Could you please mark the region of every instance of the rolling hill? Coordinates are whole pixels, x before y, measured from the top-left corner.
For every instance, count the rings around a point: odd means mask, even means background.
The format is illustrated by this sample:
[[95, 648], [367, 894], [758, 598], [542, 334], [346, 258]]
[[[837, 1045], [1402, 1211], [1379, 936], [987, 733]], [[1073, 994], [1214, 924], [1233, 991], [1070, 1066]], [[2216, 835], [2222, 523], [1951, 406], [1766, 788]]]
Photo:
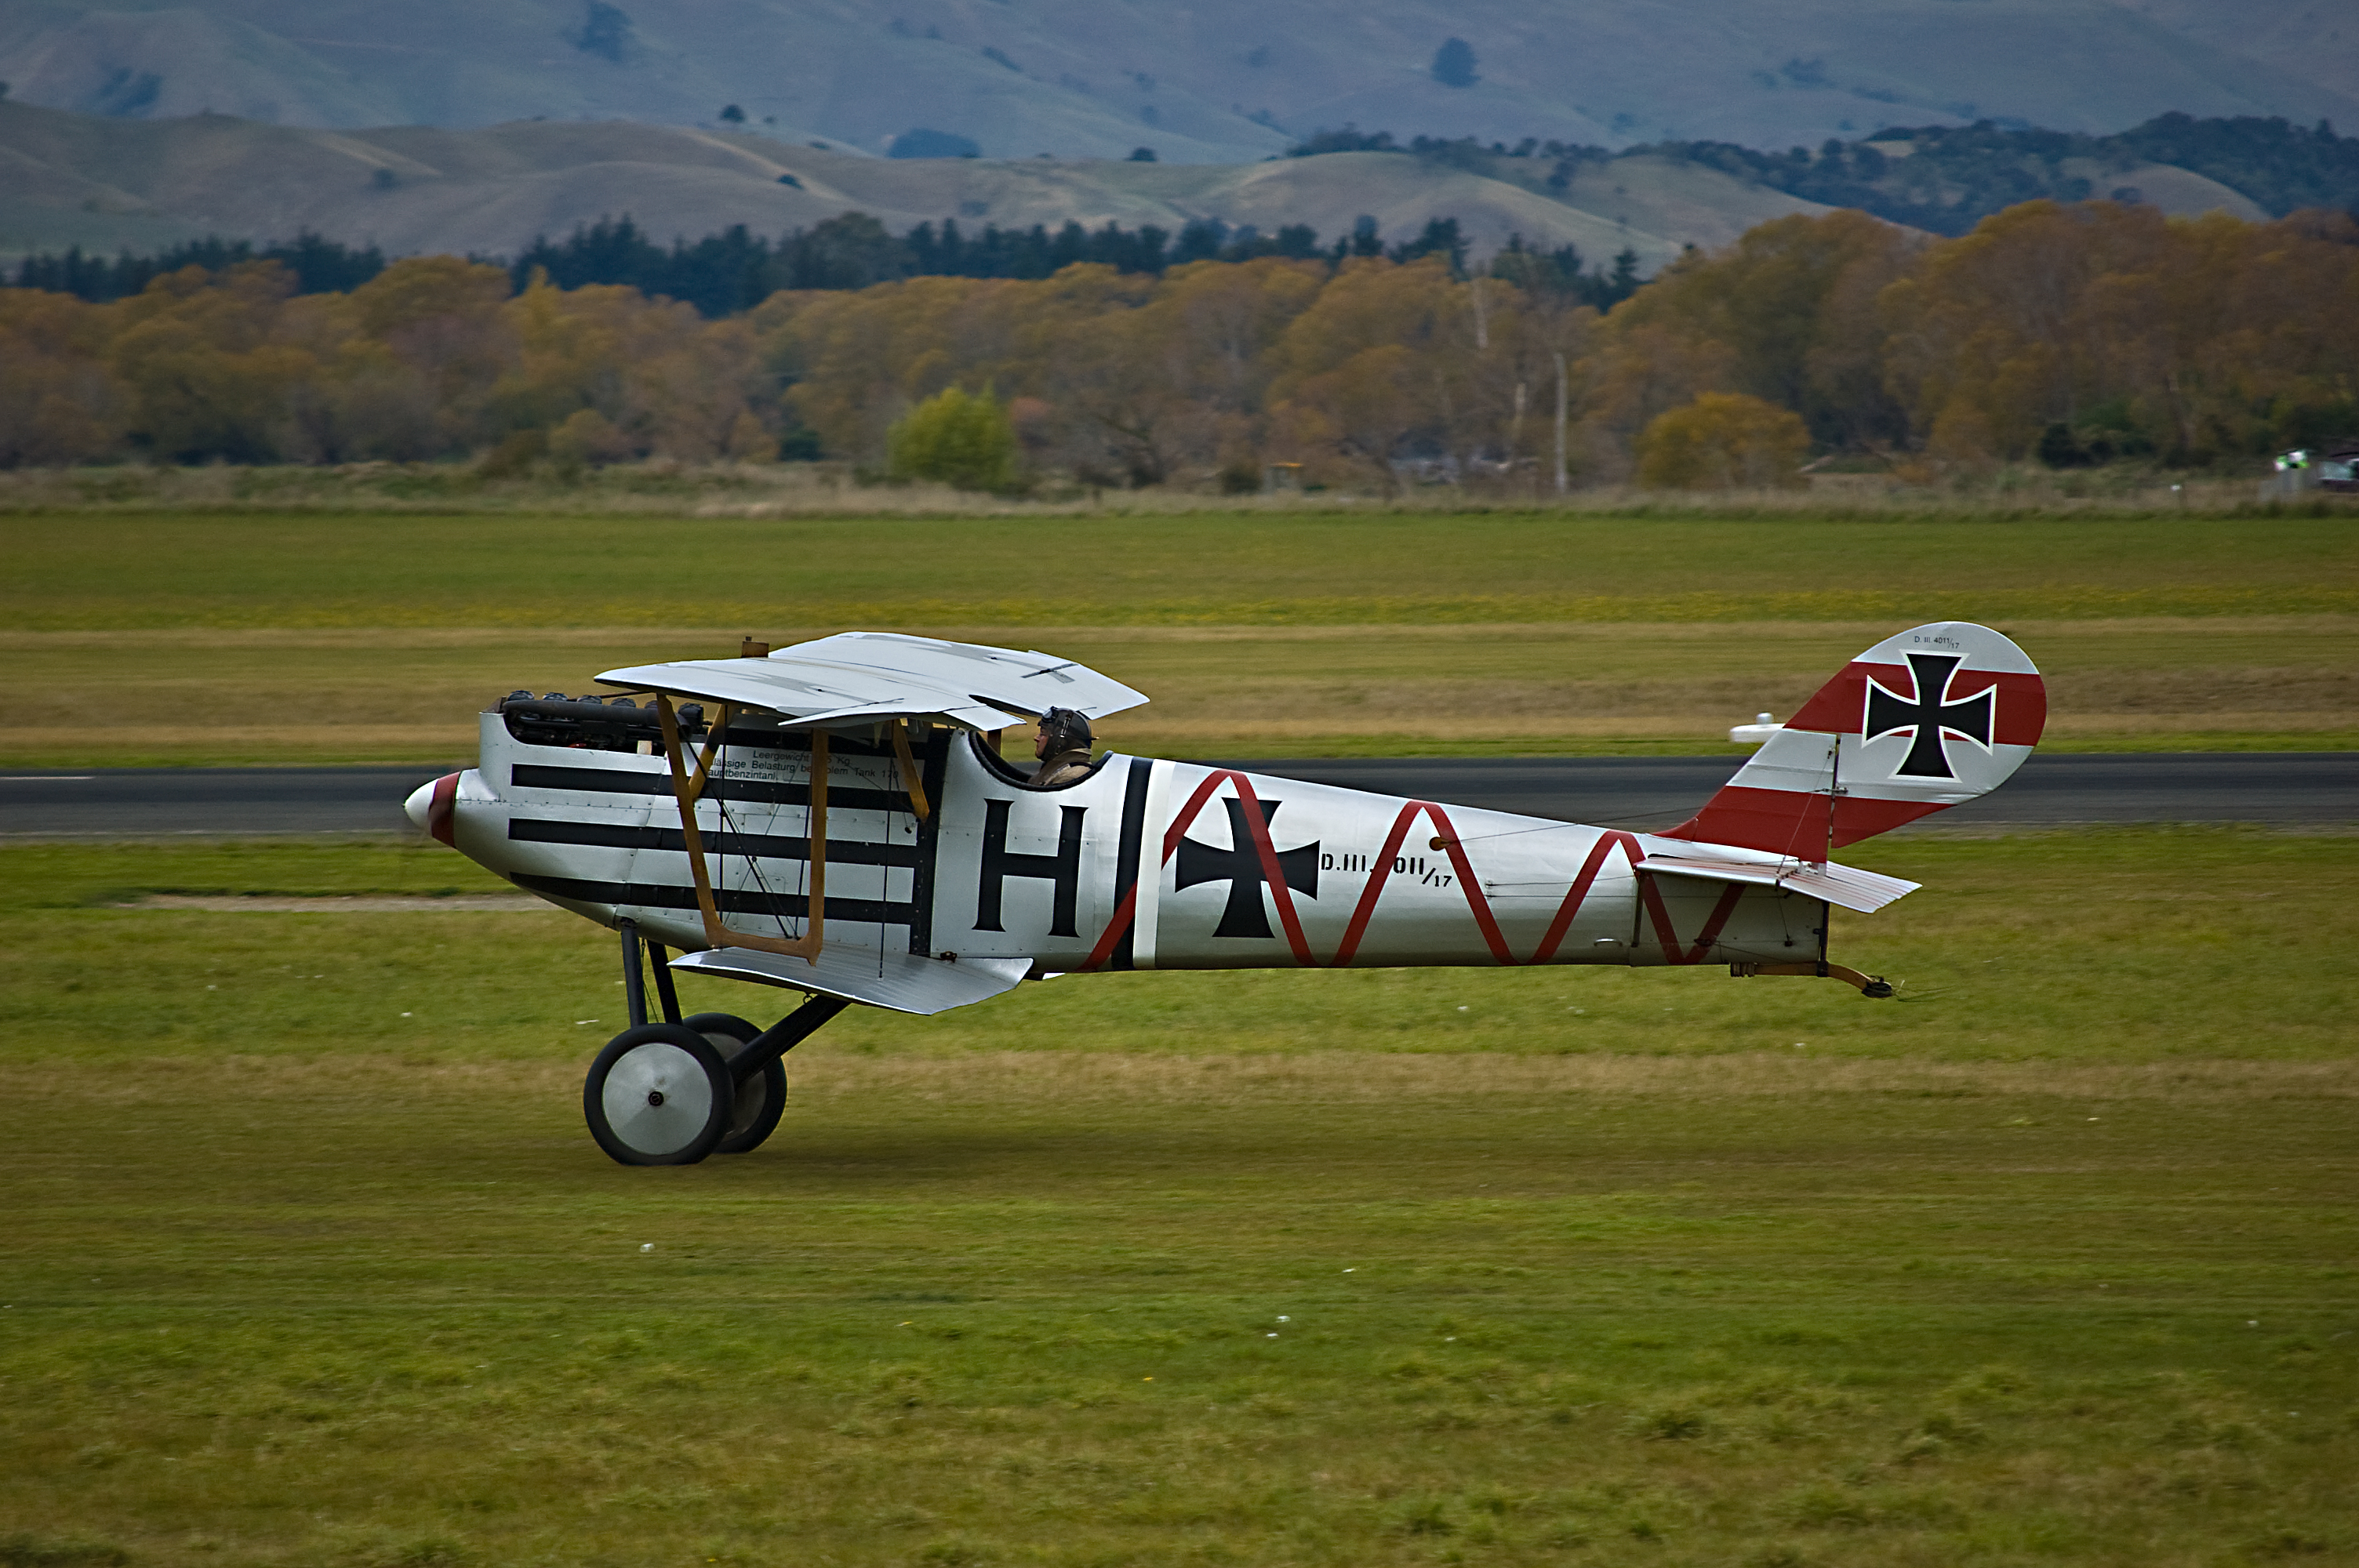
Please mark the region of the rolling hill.
[[1971, 127], [1830, 146], [1816, 156], [1762, 154], [1723, 143], [1670, 144], [1621, 153], [1519, 156], [1469, 141], [1217, 165], [1092, 159], [879, 158], [818, 139], [619, 122], [526, 122], [467, 130], [412, 126], [343, 132], [266, 124], [213, 114], [157, 122], [82, 115], [0, 101], [0, 259], [62, 250], [154, 252], [201, 236], [267, 243], [308, 232], [394, 254], [435, 251], [506, 256], [603, 218], [628, 216], [660, 243], [739, 226], [769, 237], [862, 211], [896, 231], [950, 219], [966, 227], [1156, 226], [1173, 232], [1200, 219], [1264, 233], [1303, 223], [1331, 240], [1370, 224], [1388, 242], [1413, 237], [1430, 218], [1453, 218], [1477, 256], [1516, 237], [1546, 248], [1574, 244], [1593, 265], [1629, 249], [1647, 276], [1689, 243], [1712, 250], [1769, 218], [1853, 205], [1930, 232], [1962, 233], [1983, 214], [2031, 197], [2117, 196], [2182, 215], [2219, 210], [2246, 219], [2359, 199], [2359, 141], [2261, 121], [2161, 121], [2111, 138]]
[[698, 237], [737, 223], [775, 234], [858, 209], [897, 229], [947, 218], [977, 226], [1153, 224], [1174, 230], [1199, 217], [1269, 231], [1303, 222], [1332, 238], [1370, 216], [1387, 239], [1413, 233], [1433, 216], [1455, 217], [1479, 254], [1516, 235], [1549, 247], [1571, 243], [1596, 262], [1629, 247], [1648, 273], [1687, 243], [1717, 247], [1767, 218], [1825, 208], [1731, 174], [1675, 160], [1636, 156], [1588, 169], [1563, 193], [1417, 157], [1372, 151], [1224, 166], [1059, 159], [889, 159], [759, 134], [625, 123], [524, 122], [467, 131], [417, 127], [341, 132], [265, 124], [216, 114], [158, 121], [108, 119], [0, 102], [0, 256], [66, 247], [151, 249], [205, 234], [266, 241], [307, 231], [397, 254], [424, 251], [507, 254], [603, 216], [628, 214], [657, 238]]
[[[536, 118], [712, 124], [729, 103], [789, 142], [819, 139], [876, 154], [918, 127], [971, 138], [989, 158], [1118, 158], [1144, 144], [1168, 163], [1249, 163], [1322, 127], [1623, 146], [1662, 140], [1721, 140], [1760, 148], [1869, 135], [1886, 125], [1959, 124], [1980, 119], [2097, 134], [2165, 114], [2359, 119], [2359, 20], [2320, 0], [1354, 0], [1354, 4], [1114, 0], [16, 0], [0, 10], [0, 73], [20, 103], [140, 121], [218, 114], [266, 124], [342, 129], [401, 124], [473, 128]], [[1459, 86], [1435, 80], [1435, 51], [1451, 37], [1470, 44], [1474, 65]]]

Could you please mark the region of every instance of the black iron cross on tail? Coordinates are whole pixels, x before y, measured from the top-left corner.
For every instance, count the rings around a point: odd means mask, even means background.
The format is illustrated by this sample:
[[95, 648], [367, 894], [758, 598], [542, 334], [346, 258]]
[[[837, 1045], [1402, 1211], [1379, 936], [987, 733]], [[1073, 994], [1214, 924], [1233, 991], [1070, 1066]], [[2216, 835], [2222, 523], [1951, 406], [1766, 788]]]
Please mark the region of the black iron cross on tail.
[[1945, 729], [1988, 747], [1992, 744], [1995, 693], [1989, 688], [1953, 703], [1943, 698], [1962, 658], [1958, 655], [1911, 653], [1906, 655], [1914, 679], [1915, 697], [1906, 699], [1870, 678], [1862, 740], [1868, 742], [1902, 729], [1913, 729], [1912, 745], [1895, 775], [1932, 778], [1955, 778], [1941, 736]]
[[[1264, 907], [1265, 873], [1243, 802], [1232, 797], [1223, 799], [1229, 816], [1232, 847], [1223, 850], [1183, 837], [1178, 850], [1175, 888], [1182, 890], [1205, 882], [1227, 881], [1230, 884], [1226, 904], [1213, 935], [1223, 937], [1268, 937], [1273, 935]], [[1288, 888], [1316, 899], [1320, 843], [1275, 852], [1279, 873]], [[1259, 800], [1265, 833], [1282, 802]]]

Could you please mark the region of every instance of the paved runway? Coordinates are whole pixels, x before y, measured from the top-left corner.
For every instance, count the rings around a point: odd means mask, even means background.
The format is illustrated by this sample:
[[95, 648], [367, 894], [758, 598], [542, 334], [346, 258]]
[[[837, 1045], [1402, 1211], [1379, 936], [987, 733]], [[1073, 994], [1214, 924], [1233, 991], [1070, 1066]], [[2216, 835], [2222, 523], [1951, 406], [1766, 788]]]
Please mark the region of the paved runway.
[[[2359, 821], [2359, 753], [2061, 753], [2034, 756], [2001, 788], [1980, 800], [1941, 812], [1918, 826], [1922, 830], [2009, 825], [2167, 822], [2321, 824]], [[1293, 760], [1238, 764], [1256, 771], [1352, 787], [1637, 830], [1669, 827], [1684, 819], [1731, 775], [1742, 759], [1726, 757]]]
[[415, 786], [451, 770], [433, 766], [363, 767], [125, 769], [0, 774], [0, 840], [40, 837], [145, 838], [191, 834], [244, 836], [414, 832], [400, 807]]
[[[0, 839], [410, 832], [400, 806], [412, 788], [445, 769], [409, 767], [135, 769], [0, 775]], [[2056, 754], [2033, 757], [2012, 781], [1988, 798], [1938, 815], [1911, 831], [2068, 823], [2237, 822], [2285, 825], [2359, 822], [2359, 753]], [[1233, 764], [1279, 776], [1639, 830], [1675, 825], [1728, 778], [1740, 759], [1719, 756], [1642, 758], [1481, 758], [1288, 760]]]

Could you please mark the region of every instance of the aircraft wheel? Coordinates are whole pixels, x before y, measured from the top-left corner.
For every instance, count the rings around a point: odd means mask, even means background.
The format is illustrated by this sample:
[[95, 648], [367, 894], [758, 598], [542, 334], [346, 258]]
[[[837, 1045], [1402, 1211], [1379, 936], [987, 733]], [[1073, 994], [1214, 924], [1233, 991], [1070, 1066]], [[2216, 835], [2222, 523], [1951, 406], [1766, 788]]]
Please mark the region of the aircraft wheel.
[[734, 1082], [722, 1054], [702, 1033], [682, 1025], [653, 1022], [630, 1028], [610, 1041], [594, 1060], [584, 1083], [584, 1116], [595, 1141], [614, 1161], [630, 1165], [693, 1164], [710, 1154], [728, 1130], [734, 1101]]
[[[760, 1146], [771, 1134], [781, 1118], [788, 1091], [788, 1080], [783, 1060], [773, 1060], [759, 1073], [737, 1086], [729, 1125], [716, 1147], [720, 1153], [745, 1153]], [[709, 1012], [688, 1016], [683, 1025], [701, 1033], [729, 1060], [764, 1031], [748, 1020], [725, 1013]]]

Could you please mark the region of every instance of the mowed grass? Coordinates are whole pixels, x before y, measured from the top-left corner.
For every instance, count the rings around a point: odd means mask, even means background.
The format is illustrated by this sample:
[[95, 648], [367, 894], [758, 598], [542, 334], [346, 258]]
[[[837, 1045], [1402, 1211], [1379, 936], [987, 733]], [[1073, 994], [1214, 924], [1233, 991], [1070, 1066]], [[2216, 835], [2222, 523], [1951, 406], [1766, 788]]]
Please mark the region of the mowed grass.
[[110, 630], [131, 627], [724, 627], [745, 622], [1096, 625], [1430, 623], [1571, 619], [1627, 621], [1847, 620], [1973, 612], [2018, 618], [2165, 613], [2348, 613], [2359, 609], [2359, 542], [2342, 517], [1959, 519], [1781, 516], [1740, 520], [1508, 513], [1214, 514], [843, 519], [62, 512], [0, 515], [14, 569], [0, 598], [10, 625], [29, 630]]
[[2359, 544], [2341, 519], [1607, 518], [1526, 513], [795, 519], [92, 513], [0, 515], [2, 649], [18, 677], [0, 707], [0, 761], [11, 765], [457, 760], [473, 751], [474, 713], [510, 689], [585, 691], [596, 671], [627, 662], [733, 653], [744, 633], [782, 643], [851, 626], [891, 627], [1061, 651], [1139, 687], [1154, 703], [1106, 725], [1106, 740], [1136, 751], [1201, 756], [1723, 750], [1727, 727], [1764, 709], [1787, 714], [1850, 655], [1898, 628], [1937, 617], [1981, 620], [2016, 634], [2054, 679], [2051, 745], [2110, 748], [2343, 747], [2359, 743]]
[[[1832, 957], [1898, 983], [1899, 1000], [1869, 1005], [1840, 983], [1729, 977], [1721, 969], [1388, 969], [1071, 976], [1028, 985], [991, 1003], [920, 1021], [863, 1008], [843, 1015], [802, 1054], [963, 1055], [996, 1052], [1155, 1052], [1220, 1055], [1347, 1052], [1658, 1055], [1779, 1051], [1908, 1061], [2110, 1064], [2198, 1060], [2318, 1061], [2349, 1056], [2359, 972], [2359, 838], [2228, 829], [2115, 828], [2027, 833], [2001, 838], [1884, 838], [1852, 847], [1845, 861], [1927, 884], [1874, 917], [1836, 910]], [[411, 849], [385, 845], [57, 845], [0, 849], [0, 930], [19, 980], [2, 1000], [20, 1053], [46, 1056], [37, 1041], [65, 1034], [79, 1063], [363, 1052], [444, 1064], [502, 1060], [580, 1065], [622, 1024], [614, 935], [554, 907], [516, 914], [431, 910], [434, 895], [514, 890], [454, 852], [422, 841]], [[152, 893], [413, 894], [429, 902], [421, 913], [288, 914], [115, 907]], [[791, 994], [708, 979], [681, 981], [688, 1010], [782, 1011]]]
[[[614, 1167], [581, 1130], [577, 1075], [618, 1021], [610, 935], [560, 914], [232, 914], [109, 907], [147, 891], [437, 893], [495, 885], [447, 851], [371, 846], [54, 847], [0, 850], [0, 939], [15, 958], [0, 1087], [12, 1108], [0, 1315], [0, 1562], [159, 1563], [953, 1563], [2183, 1564], [2348, 1561], [2359, 1554], [2358, 1079], [2349, 1044], [2359, 839], [2131, 830], [1863, 845], [1859, 860], [1930, 884], [1883, 915], [1840, 925], [1836, 955], [1905, 980], [1901, 1001], [1868, 1003], [1834, 983], [1606, 969], [1066, 978], [930, 1022], [850, 1014], [796, 1053], [790, 1114], [765, 1150], [676, 1172]], [[687, 1000], [755, 1012], [775, 994], [704, 982]]]

